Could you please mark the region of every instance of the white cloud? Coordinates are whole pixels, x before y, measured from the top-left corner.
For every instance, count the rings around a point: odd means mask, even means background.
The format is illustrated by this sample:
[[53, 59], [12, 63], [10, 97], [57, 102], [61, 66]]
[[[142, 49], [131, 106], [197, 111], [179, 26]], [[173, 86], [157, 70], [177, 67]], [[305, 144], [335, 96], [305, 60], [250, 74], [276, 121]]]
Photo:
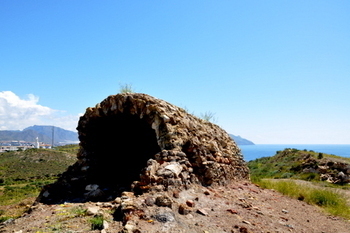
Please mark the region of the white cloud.
[[66, 129], [71, 130], [75, 130], [78, 120], [79, 116], [65, 115], [63, 111], [55, 110], [45, 106], [39, 105], [39, 97], [32, 94], [28, 94], [27, 99], [22, 99], [14, 93], [10, 91], [4, 91], [0, 93], [0, 130], [21, 130], [29, 126], [36, 125], [52, 125], [60, 127]]

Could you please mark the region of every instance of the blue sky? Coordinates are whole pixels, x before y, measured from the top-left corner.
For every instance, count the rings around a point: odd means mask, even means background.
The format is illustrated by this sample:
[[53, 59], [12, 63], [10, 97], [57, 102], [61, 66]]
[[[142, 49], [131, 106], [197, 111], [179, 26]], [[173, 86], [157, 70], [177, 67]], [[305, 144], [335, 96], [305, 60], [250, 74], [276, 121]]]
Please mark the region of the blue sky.
[[86, 108], [96, 105], [109, 95], [118, 93], [121, 84], [131, 84], [136, 92], [143, 92], [185, 108], [196, 115], [206, 112], [215, 113], [216, 123], [228, 132], [249, 139], [258, 144], [296, 143], [301, 144], [350, 144], [350, 1], [297, 0], [259, 1], [134, 1], [22, 1], [2, 0], [0, 7], [0, 129], [21, 129], [36, 124], [49, 124], [72, 130], [76, 127], [79, 114], [84, 113]]

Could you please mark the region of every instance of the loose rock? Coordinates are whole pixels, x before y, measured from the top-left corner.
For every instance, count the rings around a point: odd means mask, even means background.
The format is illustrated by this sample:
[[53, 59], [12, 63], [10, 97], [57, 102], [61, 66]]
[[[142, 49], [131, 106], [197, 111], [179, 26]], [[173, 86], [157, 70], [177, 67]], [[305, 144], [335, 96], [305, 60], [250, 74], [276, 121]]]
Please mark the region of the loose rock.
[[192, 209], [188, 206], [184, 204], [180, 204], [179, 207], [179, 213], [183, 215], [186, 215], [192, 212]]
[[156, 202], [156, 205], [164, 207], [168, 207], [171, 208], [172, 204], [172, 203], [171, 199], [167, 196], [165, 195], [161, 195], [163, 196], [158, 196], [156, 199], [155, 204]]
[[197, 212], [198, 213], [202, 215], [207, 216], [208, 214], [208, 212], [204, 209], [198, 209]]

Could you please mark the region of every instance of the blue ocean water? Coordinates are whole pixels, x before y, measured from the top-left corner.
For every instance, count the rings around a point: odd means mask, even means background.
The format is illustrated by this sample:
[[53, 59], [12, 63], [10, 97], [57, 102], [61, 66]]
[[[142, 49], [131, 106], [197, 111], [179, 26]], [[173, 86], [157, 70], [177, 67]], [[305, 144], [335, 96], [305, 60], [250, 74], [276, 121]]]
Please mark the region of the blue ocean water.
[[301, 150], [312, 150], [318, 152], [336, 155], [344, 157], [350, 157], [350, 144], [258, 144], [254, 145], [240, 145], [241, 151], [244, 157], [245, 161], [248, 161], [263, 157], [272, 156], [276, 154], [276, 151], [280, 151], [286, 148], [293, 148]]

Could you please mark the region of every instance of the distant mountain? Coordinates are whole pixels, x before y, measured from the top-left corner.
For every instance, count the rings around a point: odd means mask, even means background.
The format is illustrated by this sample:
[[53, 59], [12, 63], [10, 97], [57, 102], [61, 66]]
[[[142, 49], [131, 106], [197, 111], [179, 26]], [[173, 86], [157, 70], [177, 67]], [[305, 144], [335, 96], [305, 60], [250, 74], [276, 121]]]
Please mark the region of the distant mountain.
[[40, 142], [45, 142], [49, 140], [48, 138], [44, 137], [44, 135], [40, 135], [39, 133], [32, 130], [22, 131], [3, 130], [1, 130], [0, 133], [0, 141], [17, 141], [21, 140], [29, 142], [34, 142], [36, 141], [36, 137], [38, 137]]
[[[22, 131], [18, 130], [0, 130], [0, 141], [4, 141], [21, 140], [29, 142], [35, 142], [38, 136], [39, 141], [48, 144], [52, 144], [52, 136], [54, 132], [54, 145], [71, 144], [78, 143], [79, 141], [77, 132], [66, 130], [58, 127], [52, 126], [45, 126], [35, 125], [26, 128]], [[254, 145], [253, 142], [239, 136], [234, 135], [230, 134], [228, 135], [239, 145]]]
[[234, 136], [236, 135], [229, 134], [229, 135], [237, 144], [238, 145], [256, 145], [253, 142], [239, 136]]
[[78, 143], [78, 136], [77, 132], [66, 130], [58, 127], [52, 126], [43, 126], [36, 125], [26, 128], [22, 131], [2, 130], [0, 132], [0, 141], [22, 140], [29, 142], [35, 142], [38, 136], [39, 141], [48, 144], [52, 144], [52, 136], [54, 136], [54, 145], [58, 145], [74, 143]]

